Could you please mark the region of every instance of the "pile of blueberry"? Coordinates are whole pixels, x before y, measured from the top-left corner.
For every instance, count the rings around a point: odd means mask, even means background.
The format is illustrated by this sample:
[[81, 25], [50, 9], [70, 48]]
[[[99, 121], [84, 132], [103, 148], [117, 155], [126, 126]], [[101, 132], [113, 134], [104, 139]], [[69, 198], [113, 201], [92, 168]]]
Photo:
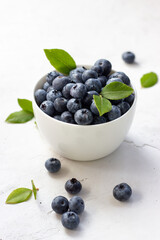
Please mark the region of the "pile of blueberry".
[[120, 100], [115, 100], [111, 101], [112, 105], [111, 111], [107, 113], [102, 116], [99, 116], [99, 113], [93, 99], [93, 95], [98, 95], [101, 91], [103, 87], [108, 84], [116, 81], [121, 82], [130, 86], [130, 80], [126, 74], [122, 72], [111, 73], [112, 66], [109, 61], [104, 59], [100, 59], [93, 65], [91, 69], [87, 69], [84, 67], [78, 67], [69, 72], [69, 76], [65, 76], [60, 73], [56, 71], [51, 72], [46, 76], [46, 81], [43, 85], [42, 89], [36, 90], [35, 95], [35, 99], [38, 105], [43, 112], [56, 119], [68, 123], [82, 125], [86, 125], [106, 123], [106, 122], [111, 121], [119, 117], [129, 110], [134, 100], [134, 94], [132, 94], [128, 97], [124, 99]]

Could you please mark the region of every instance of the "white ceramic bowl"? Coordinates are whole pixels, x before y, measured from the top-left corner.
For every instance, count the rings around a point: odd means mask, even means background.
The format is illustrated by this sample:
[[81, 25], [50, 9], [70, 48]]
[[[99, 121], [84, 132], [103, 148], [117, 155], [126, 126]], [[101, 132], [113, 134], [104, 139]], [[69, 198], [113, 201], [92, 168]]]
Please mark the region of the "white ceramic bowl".
[[[64, 157], [74, 160], [87, 161], [95, 160], [103, 157], [108, 155], [118, 148], [123, 141], [131, 125], [134, 115], [136, 105], [136, 101], [137, 95], [135, 91], [135, 98], [134, 102], [129, 110], [123, 115], [119, 118], [115, 120], [103, 124], [82, 126], [83, 125], [70, 124], [57, 120], [49, 116], [42, 111], [36, 103], [34, 97], [33, 102], [33, 107], [36, 120], [39, 130], [43, 136], [51, 146], [55, 152], [59, 154]], [[46, 75], [39, 80], [34, 89], [34, 93], [39, 87], [40, 89], [45, 81]]]

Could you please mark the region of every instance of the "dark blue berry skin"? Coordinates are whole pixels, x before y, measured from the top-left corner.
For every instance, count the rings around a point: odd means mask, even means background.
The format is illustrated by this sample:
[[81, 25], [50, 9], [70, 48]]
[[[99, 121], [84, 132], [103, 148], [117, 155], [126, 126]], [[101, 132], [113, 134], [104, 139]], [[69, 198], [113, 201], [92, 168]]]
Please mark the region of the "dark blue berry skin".
[[64, 111], [61, 115], [61, 121], [68, 123], [74, 124], [75, 123], [72, 113], [71, 113], [68, 111]]
[[124, 101], [129, 103], [131, 107], [132, 103], [133, 104], [135, 96], [133, 92], [131, 95], [124, 99]]
[[67, 100], [65, 98], [61, 97], [60, 98], [56, 98], [54, 102], [54, 108], [55, 108], [57, 112], [61, 113], [67, 110]]
[[102, 70], [101, 66], [94, 66], [96, 65], [92, 66], [91, 70], [96, 71], [98, 75], [98, 76], [102, 76]]
[[100, 81], [96, 79], [91, 78], [89, 79], [85, 82], [85, 84], [88, 92], [89, 91], [95, 91], [99, 93], [101, 92], [101, 90], [102, 86]]
[[62, 215], [61, 221], [63, 226], [68, 229], [73, 230], [77, 228], [79, 224], [80, 220], [78, 215], [74, 212], [70, 212], [72, 211], [68, 212], [67, 212]]
[[106, 123], [107, 121], [107, 119], [103, 116], [94, 116], [93, 121], [93, 125], [98, 124]]
[[94, 79], [98, 78], [98, 75], [96, 71], [90, 70], [85, 70], [82, 75], [82, 79], [84, 83], [90, 78], [96, 78]]
[[61, 119], [61, 115], [56, 115], [55, 114], [54, 119], [61, 121], [63, 121]]
[[74, 119], [77, 124], [80, 125], [87, 125], [91, 124], [93, 120], [93, 116], [90, 110], [89, 110], [85, 108], [81, 109], [79, 109], [74, 115]]
[[53, 90], [54, 90], [53, 86], [49, 86], [47, 90], [47, 93]]
[[107, 77], [103, 76], [99, 76], [101, 77], [98, 77], [98, 79], [101, 83], [102, 87], [105, 87], [107, 81]]
[[48, 159], [45, 163], [45, 166], [47, 170], [51, 173], [55, 173], [59, 171], [61, 167], [61, 163], [58, 159], [54, 158], [52, 158]]
[[72, 113], [74, 113], [78, 110], [82, 108], [81, 100], [79, 99], [71, 98], [67, 103], [67, 109]]
[[112, 74], [109, 76], [109, 79], [114, 78], [118, 78], [122, 80], [124, 84], [131, 86], [130, 85], [130, 79], [129, 78], [125, 73], [121, 72], [116, 72]]
[[122, 201], [126, 201], [130, 198], [132, 194], [132, 190], [130, 186], [129, 185], [125, 183], [121, 183], [121, 184], [116, 185], [113, 190], [113, 195], [117, 200]]
[[84, 106], [89, 107], [90, 107], [91, 104], [93, 99], [93, 95], [97, 95], [99, 94], [95, 91], [88, 91], [86, 95], [83, 100], [83, 102]]
[[54, 79], [58, 76], [62, 76], [62, 74], [61, 74], [56, 71], [51, 71], [53, 72], [48, 73], [46, 77], [46, 81], [51, 85]]
[[63, 95], [66, 99], [70, 99], [71, 97], [70, 93], [70, 89], [76, 84], [73, 83], [69, 83], [63, 87], [62, 93]]
[[59, 76], [57, 77], [53, 80], [52, 85], [55, 90], [62, 91], [63, 87], [67, 84], [71, 82], [70, 78], [68, 77], [63, 76]]
[[83, 99], [87, 92], [86, 86], [82, 83], [76, 83], [70, 90], [70, 95], [74, 98]]
[[48, 92], [46, 96], [47, 100], [54, 102], [56, 98], [62, 97], [62, 93], [60, 91], [54, 90], [50, 90], [52, 91]]
[[122, 54], [122, 58], [125, 62], [130, 64], [134, 62], [135, 58], [135, 54], [131, 52], [127, 51], [129, 52], [125, 52]]
[[69, 180], [65, 183], [65, 188], [68, 193], [72, 194], [76, 194], [80, 192], [82, 188], [82, 186], [80, 182], [75, 178], [73, 178]]
[[113, 78], [109, 79], [106, 83], [106, 85], [107, 85], [113, 82], [119, 82], [123, 83], [123, 81], [119, 78]]
[[71, 198], [69, 202], [69, 210], [74, 212], [78, 214], [81, 214], [84, 210], [85, 206], [84, 202], [82, 198], [78, 196], [75, 196]]
[[73, 71], [70, 71], [69, 77], [70, 76], [72, 82], [77, 83], [82, 83], [83, 82], [82, 79], [82, 75], [83, 73], [86, 69], [83, 67], [79, 67], [75, 69], [71, 70]]
[[49, 101], [45, 101], [41, 103], [40, 108], [43, 112], [52, 117], [53, 117], [55, 110], [54, 111], [54, 106], [53, 102]]
[[122, 114], [126, 113], [130, 108], [130, 107], [129, 103], [128, 103], [124, 101], [123, 102], [118, 104], [117, 107], [121, 108], [120, 109]]
[[95, 66], [97, 66], [101, 68], [102, 74], [100, 75], [108, 76], [108, 75], [111, 71], [112, 66], [110, 62], [108, 60], [104, 59], [100, 59], [96, 61], [94, 65]]
[[116, 107], [118, 106], [112, 105], [112, 107], [111, 111], [107, 113], [107, 117], [109, 121], [115, 120], [116, 119], [120, 117], [121, 115], [121, 113], [120, 108]]
[[43, 89], [38, 89], [37, 91], [36, 89], [34, 96], [35, 96], [35, 100], [38, 105], [39, 107], [41, 103], [46, 100], [46, 94], [47, 94], [45, 90]]
[[43, 88], [46, 92], [47, 90], [51, 85], [47, 82], [46, 81], [43, 85]]
[[68, 202], [67, 198], [66, 198], [63, 196], [58, 196], [54, 198], [52, 202], [51, 206], [54, 211], [59, 214], [62, 214], [68, 211], [69, 206], [69, 202]]
[[93, 100], [91, 106], [90, 104], [90, 109], [92, 113], [98, 116], [99, 116], [99, 112], [96, 106], [94, 101]]
[[122, 102], [124, 100], [122, 99], [118, 100], [111, 100], [109, 101], [113, 104], [111, 105], [116, 105]]

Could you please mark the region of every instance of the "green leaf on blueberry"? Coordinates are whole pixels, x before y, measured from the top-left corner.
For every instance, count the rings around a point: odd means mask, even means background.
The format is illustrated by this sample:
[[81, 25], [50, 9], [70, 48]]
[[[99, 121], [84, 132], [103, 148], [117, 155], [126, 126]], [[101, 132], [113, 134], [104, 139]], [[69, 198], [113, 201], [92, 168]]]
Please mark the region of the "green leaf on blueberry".
[[29, 200], [32, 194], [32, 190], [27, 188], [18, 188], [11, 192], [6, 201], [7, 204], [15, 204], [23, 202], [28, 200], [28, 198]]
[[156, 73], [152, 72], [145, 74], [141, 77], [140, 82], [141, 80], [141, 86], [145, 88], [151, 87], [157, 83], [158, 81], [158, 77]]
[[58, 71], [61, 73], [68, 75], [70, 71], [76, 68], [76, 64], [73, 58], [65, 51], [61, 49], [44, 49], [45, 54], [47, 58], [50, 62], [53, 67]]
[[111, 102], [107, 99], [100, 95], [99, 96], [97, 95], [93, 95], [94, 101], [99, 112], [100, 116], [101, 116], [106, 113], [110, 111], [111, 111], [112, 107], [112, 106]]

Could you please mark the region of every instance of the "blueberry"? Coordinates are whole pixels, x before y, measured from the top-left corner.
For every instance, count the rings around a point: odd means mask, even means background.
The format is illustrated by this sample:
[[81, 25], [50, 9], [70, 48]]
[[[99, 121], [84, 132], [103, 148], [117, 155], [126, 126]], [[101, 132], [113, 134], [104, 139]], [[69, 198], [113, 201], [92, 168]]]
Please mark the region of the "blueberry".
[[82, 108], [81, 100], [79, 99], [71, 98], [67, 103], [67, 107], [70, 112], [73, 113], [74, 113], [78, 110]]
[[96, 61], [94, 65], [95, 66], [97, 66], [101, 68], [102, 74], [100, 75], [108, 76], [108, 75], [111, 71], [112, 66], [110, 62], [108, 60], [104, 59], [100, 59]]
[[78, 215], [74, 212], [70, 212], [72, 211], [68, 212], [67, 212], [62, 215], [61, 221], [63, 226], [68, 229], [72, 230], [78, 227], [80, 220]]
[[93, 116], [90, 110], [84, 108], [79, 110], [74, 114], [74, 119], [77, 124], [82, 125], [87, 125], [91, 124], [93, 120]]
[[135, 54], [129, 51], [128, 52], [124, 52], [122, 55], [122, 58], [125, 62], [130, 64], [134, 62], [135, 58]]
[[124, 99], [124, 101], [128, 102], [130, 105], [130, 107], [133, 103], [135, 96], [133, 92], [131, 95]]
[[56, 115], [55, 114], [54, 119], [61, 121], [63, 121], [61, 119], [61, 115]]
[[59, 91], [56, 90], [52, 90], [48, 92], [46, 96], [47, 100], [54, 102], [56, 98], [62, 97], [62, 93]]
[[118, 104], [117, 107], [121, 108], [120, 109], [122, 114], [126, 113], [130, 108], [130, 107], [129, 103], [128, 103], [124, 101], [123, 102]]
[[51, 206], [54, 211], [59, 214], [62, 214], [68, 211], [69, 206], [69, 202], [68, 202], [67, 198], [66, 198], [63, 196], [58, 196], [54, 198], [52, 202]]
[[49, 86], [47, 90], [47, 93], [53, 90], [54, 90], [53, 86]]
[[104, 87], [105, 86], [107, 81], [107, 77], [103, 76], [99, 76], [101, 77], [98, 77], [98, 79], [101, 83], [102, 87]]
[[67, 100], [65, 98], [61, 97], [57, 98], [56, 98], [54, 102], [54, 108], [55, 108], [57, 112], [61, 113], [67, 110]]
[[126, 85], [130, 85], [130, 79], [129, 78], [125, 73], [121, 72], [116, 72], [112, 74], [109, 76], [109, 79], [114, 78], [118, 78], [122, 80], [124, 84], [125, 83]]
[[69, 210], [74, 212], [78, 214], [81, 214], [84, 210], [84, 206], [85, 208], [84, 202], [82, 198], [78, 196], [75, 196], [71, 198], [69, 202]]
[[84, 106], [89, 107], [90, 107], [91, 104], [93, 99], [93, 95], [97, 95], [99, 94], [95, 91], [88, 91], [86, 95], [83, 100], [83, 102]]
[[77, 83], [73, 86], [72, 87], [70, 91], [70, 95], [74, 98], [82, 99], [86, 94], [87, 92], [86, 86], [82, 83]]
[[55, 109], [54, 111], [54, 106], [53, 102], [49, 101], [45, 101], [41, 103], [40, 108], [43, 112], [52, 117], [54, 113]]
[[98, 75], [96, 71], [90, 70], [85, 70], [82, 75], [82, 79], [84, 83], [85, 82], [90, 78], [98, 78]]
[[61, 164], [59, 160], [55, 158], [51, 158], [49, 159], [45, 162], [45, 166], [47, 170], [51, 173], [55, 173], [59, 171], [61, 167]]
[[119, 78], [113, 78], [109, 79], [106, 83], [106, 85], [107, 85], [113, 82], [119, 82], [123, 83], [123, 81]]
[[69, 77], [70, 76], [72, 82], [77, 83], [82, 83], [83, 82], [82, 79], [82, 75], [83, 73], [86, 69], [83, 67], [79, 67], [75, 69], [71, 70], [73, 71], [70, 71]]
[[75, 122], [73, 118], [72, 112], [71, 114], [69, 111], [64, 111], [61, 115], [61, 120], [64, 122], [74, 124]]
[[116, 119], [120, 117], [121, 116], [121, 112], [119, 108], [117, 106], [113, 105], [112, 104], [112, 108], [111, 111], [107, 113], [108, 120], [111, 121]]
[[102, 76], [102, 70], [101, 66], [92, 66], [91, 70], [96, 71], [98, 74], [98, 76]]
[[90, 108], [91, 112], [98, 116], [99, 116], [99, 112], [96, 106], [94, 101], [92, 101], [92, 105], [91, 103]]
[[72, 194], [76, 194], [80, 192], [82, 188], [82, 186], [80, 182], [75, 178], [73, 178], [69, 180], [65, 183], [65, 188], [68, 193]]
[[38, 89], [37, 91], [36, 89], [34, 96], [35, 96], [35, 100], [39, 107], [41, 103], [46, 100], [46, 91], [43, 89]]
[[101, 82], [97, 79], [89, 78], [91, 79], [89, 79], [85, 82], [86, 88], [87, 86], [87, 91], [95, 91], [99, 93], [101, 92], [101, 88], [102, 88]]
[[48, 73], [46, 77], [46, 81], [51, 85], [53, 80], [58, 76], [63, 75], [61, 74], [56, 71], [51, 71], [53, 72]]
[[116, 105], [122, 102], [123, 100], [124, 99], [120, 99], [118, 100], [111, 100], [109, 101], [113, 104], [111, 105]]
[[96, 124], [100, 124], [108, 122], [107, 121], [105, 117], [103, 116], [94, 116], [93, 121], [94, 126]]
[[47, 82], [46, 81], [43, 85], [43, 88], [46, 92], [47, 90], [51, 85]]
[[68, 83], [68, 84], [64, 86], [62, 92], [63, 96], [67, 99], [71, 98], [70, 91], [70, 89], [76, 84], [72, 83]]
[[52, 85], [55, 90], [61, 91], [65, 85], [71, 82], [70, 78], [68, 77], [63, 76], [59, 76], [57, 77], [53, 80]]
[[121, 183], [121, 184], [116, 185], [113, 190], [113, 195], [117, 200], [122, 201], [126, 201], [130, 198], [132, 194], [132, 190], [130, 186], [129, 185], [125, 183]]

